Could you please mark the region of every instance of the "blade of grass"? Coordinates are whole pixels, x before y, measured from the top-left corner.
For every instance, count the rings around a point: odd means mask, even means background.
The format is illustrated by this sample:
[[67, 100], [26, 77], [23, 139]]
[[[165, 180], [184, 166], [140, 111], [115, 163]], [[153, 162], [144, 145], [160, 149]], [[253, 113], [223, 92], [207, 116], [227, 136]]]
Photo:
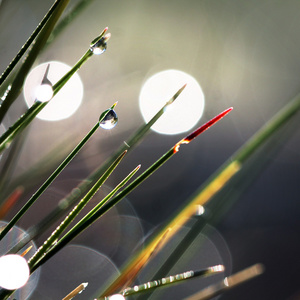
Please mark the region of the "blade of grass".
[[[0, 138], [0, 154], [18, 134], [27, 127], [30, 123], [35, 117], [49, 102], [41, 102], [37, 101], [13, 124]], [[94, 53], [89, 48], [86, 52], [71, 69], [71, 70], [64, 75], [58, 82], [53, 85], [53, 94], [52, 99], [59, 91], [68, 81], [79, 69]], [[106, 32], [107, 28], [101, 33], [101, 35], [97, 38], [101, 38]]]
[[68, 235], [75, 231], [76, 231], [76, 229], [80, 227], [82, 223], [87, 222], [103, 205], [113, 197], [113, 195], [127, 183], [140, 168], [140, 165], [138, 165], [135, 169], [128, 174], [115, 188], [105, 197], [90, 211], [65, 235], [66, 239]]
[[44, 183], [32, 196], [13, 218], [5, 227], [0, 234], [0, 241], [8, 232], [20, 219], [26, 212], [43, 193], [55, 179], [71, 161], [78, 153], [86, 143], [97, 130], [99, 128], [100, 124], [109, 112], [115, 107], [116, 103], [110, 108], [104, 111], [101, 115], [99, 120], [81, 141], [73, 150], [56, 169], [48, 178]]
[[[54, 7], [52, 11], [50, 8], [50, 13], [46, 20], [45, 24], [38, 29], [37, 33], [39, 33], [30, 51], [23, 62], [19, 70], [14, 77], [11, 84], [11, 88], [7, 95], [6, 94], [5, 100], [2, 104], [0, 108], [0, 123], [1, 123], [6, 113], [14, 101], [20, 93], [22, 89], [25, 78], [41, 50], [45, 44], [56, 23], [69, 2], [69, 0], [57, 0], [57, 3]], [[14, 69], [9, 68], [9, 73]]]
[[[266, 164], [266, 153], [277, 152], [280, 146], [279, 142], [282, 138], [286, 139], [289, 135], [287, 131], [293, 131], [293, 127], [290, 123], [296, 115], [300, 108], [300, 95], [298, 95], [281, 110], [264, 126], [243, 146], [214, 174], [194, 194], [187, 202], [189, 207], [196, 207], [196, 204], [203, 204], [207, 203], [207, 208], [210, 212], [208, 217], [199, 216], [198, 219], [184, 238], [165, 262], [161, 266], [152, 278], [158, 278], [166, 275], [189, 246], [202, 229], [207, 222], [214, 224], [225, 214], [237, 199], [241, 193], [257, 176]], [[207, 198], [207, 191], [210, 186], [217, 185], [224, 173], [230, 174], [226, 185], [212, 193]], [[170, 224], [174, 224], [179, 220], [180, 216], [184, 216], [184, 209], [176, 216], [171, 219], [164, 228], [170, 228]], [[290, 126], [285, 131], [279, 132], [286, 125]], [[262, 148], [260, 153], [257, 152], [263, 146], [267, 146], [266, 152]], [[156, 236], [158, 238], [163, 234], [164, 230]], [[239, 173], [235, 172], [229, 171], [234, 169], [239, 170]], [[249, 174], [249, 169], [253, 170], [253, 174]]]
[[66, 296], [61, 300], [70, 300], [72, 299], [79, 294], [81, 294], [85, 289], [88, 285], [87, 281], [86, 283], [81, 284], [72, 291]]
[[215, 284], [211, 285], [199, 292], [195, 294], [184, 299], [185, 300], [207, 300], [212, 298], [234, 287], [247, 281], [260, 275], [264, 272], [264, 267], [260, 264], [256, 264], [243, 270], [239, 272], [227, 277], [223, 280]]
[[72, 21], [86, 8], [95, 0], [81, 0], [69, 11], [67, 13], [59, 22], [52, 32], [47, 42], [46, 47], [53, 42], [53, 41], [70, 23]]
[[23, 186], [25, 190], [32, 188], [37, 183], [41, 182], [43, 178], [46, 179], [51, 171], [71, 152], [73, 148], [71, 146], [72, 141], [76, 138], [73, 136], [67, 138], [60, 142], [36, 163], [28, 168], [22, 173], [12, 179], [12, 181], [7, 184], [4, 190], [1, 194], [1, 201], [6, 197], [7, 197], [10, 192], [19, 186]]
[[[127, 284], [127, 280], [132, 277], [132, 270], [135, 270], [135, 266], [139, 264], [143, 266], [144, 264], [143, 262], [148, 260], [153, 250], [153, 247], [157, 244], [157, 240], [160, 240], [162, 236], [165, 236], [166, 232], [170, 231], [169, 232], [165, 239], [170, 239], [170, 237], [174, 235], [176, 231], [176, 225], [179, 226], [184, 223], [187, 217], [193, 214], [195, 209], [191, 209], [193, 210], [189, 209], [183, 212], [184, 215], [164, 228], [159, 237], [151, 242], [139, 253], [137, 257], [132, 260], [124, 269], [120, 276], [100, 295], [105, 296], [110, 295], [114, 293], [123, 288], [125, 283]], [[200, 127], [183, 139], [177, 143], [166, 153], [148, 169], [130, 185], [126, 188], [119, 194], [110, 201], [103, 209], [108, 209], [114, 205], [119, 201], [119, 198], [125, 197], [128, 193], [143, 181], [149, 176], [165, 162], [172, 156], [179, 151], [180, 146], [183, 144], [187, 144], [214, 124], [223, 118], [227, 114], [233, 109], [229, 108], [212, 119]], [[216, 187], [215, 185], [210, 187], [209, 192], [210, 193], [216, 189], [220, 189], [222, 185], [224, 185], [228, 177], [228, 174], [223, 174], [222, 179]], [[97, 212], [92, 218], [100, 217], [101, 212]]]
[[44, 26], [58, 6], [62, 0], [57, 0], [52, 6], [38, 25], [35, 29], [22, 47], [17, 54], [10, 63], [1, 75], [0, 78], [0, 87], [2, 84], [10, 74], [14, 68], [28, 49], [34, 40], [41, 31]]
[[[42, 260], [38, 261], [34, 264], [33, 264], [31, 268], [31, 272], [34, 272], [38, 267], [44, 263], [62, 248], [62, 245], [65, 245], [65, 241], [70, 239], [69, 238], [69, 237], [73, 238], [73, 234], [77, 229], [81, 227], [81, 224], [89, 220], [91, 216], [97, 212], [108, 200], [110, 200], [113, 195], [129, 181], [136, 172], [140, 169], [140, 165], [139, 165], [131, 172], [104, 198], [88, 213], [74, 226], [48, 251], [43, 257]], [[84, 230], [88, 227], [86, 227], [82, 230]]]
[[[187, 86], [185, 85], [176, 92], [172, 98], [168, 100], [164, 106], [160, 109], [148, 123], [141, 126], [109, 159], [99, 168], [84, 181], [78, 185], [77, 189], [83, 194], [91, 187], [97, 178], [102, 175], [105, 170], [120, 154], [126, 150], [129, 151], [135, 147], [142, 139], [148, 132], [151, 127], [163, 114], [168, 107], [174, 102], [184, 89]], [[21, 248], [29, 242], [30, 240], [39, 236], [52, 224], [59, 218], [63, 215], [65, 211], [77, 201], [78, 201], [78, 197], [76, 194], [70, 193], [66, 198], [62, 199], [59, 205], [47, 216], [38, 224], [29, 229], [27, 232], [28, 233], [20, 243]]]
[[[21, 136], [18, 136], [13, 142], [8, 150], [2, 155], [1, 160], [1, 166], [0, 175], [1, 173], [0, 182], [0, 193], [2, 197], [5, 196], [5, 189], [6, 189], [17, 164], [19, 156], [20, 156], [22, 147], [23, 147], [25, 140], [26, 140], [27, 132]], [[4, 200], [0, 198], [0, 204]]]
[[107, 170], [98, 180], [94, 185], [88, 192], [81, 200], [73, 209], [61, 223], [50, 236], [29, 260], [28, 263], [30, 269], [40, 260], [53, 245], [58, 239], [62, 233], [80, 212], [95, 194], [117, 166], [120, 163], [127, 151], [122, 153], [118, 158]]
[[[181, 140], [176, 144], [145, 171], [136, 179], [108, 202], [95, 212], [87, 219], [83, 221], [66, 236], [58, 242], [55, 246], [53, 250], [51, 249], [40, 261], [38, 265], [40, 265], [51, 257], [61, 249], [70, 241], [92, 224], [112, 207], [115, 205], [146, 179], [169, 159], [175, 154], [179, 151], [180, 145], [184, 143], [188, 143], [202, 133], [232, 110], [232, 108], [230, 108], [220, 114], [205, 124], [200, 127], [185, 138]], [[157, 241], [154, 246], [152, 244], [151, 252], [144, 256], [141, 260], [146, 260], [153, 252], [153, 250], [157, 244]], [[123, 272], [122, 274], [121, 285], [119, 282], [118, 287], [123, 287], [124, 278], [128, 278], [127, 274], [123, 276]], [[106, 290], [105, 295], [114, 293]], [[35, 266], [34, 270], [37, 268]]]
[[[205, 277], [217, 274], [224, 271], [224, 265], [218, 265], [202, 269], [193, 271], [193, 270], [178, 274], [166, 277], [161, 279], [157, 279], [143, 284], [132, 287], [126, 288], [119, 293], [125, 297], [133, 295], [132, 296], [139, 294], [147, 292], [150, 290], [155, 290], [162, 287], [167, 287], [170, 285], [181, 283], [187, 280], [193, 279], [197, 277]], [[100, 300], [105, 300], [105, 298], [97, 298]]]

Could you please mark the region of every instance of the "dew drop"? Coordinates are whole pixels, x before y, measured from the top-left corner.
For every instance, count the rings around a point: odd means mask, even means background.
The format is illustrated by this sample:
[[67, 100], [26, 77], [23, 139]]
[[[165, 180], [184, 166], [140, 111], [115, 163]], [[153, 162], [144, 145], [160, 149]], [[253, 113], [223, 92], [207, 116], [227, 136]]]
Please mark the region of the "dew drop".
[[107, 48], [107, 45], [106, 40], [104, 37], [102, 38], [97, 42], [90, 47], [90, 49], [95, 55], [99, 55], [105, 52]]
[[106, 115], [104, 119], [100, 122], [100, 127], [102, 127], [104, 129], [111, 129], [115, 127], [118, 121], [118, 118], [116, 113], [112, 108]]

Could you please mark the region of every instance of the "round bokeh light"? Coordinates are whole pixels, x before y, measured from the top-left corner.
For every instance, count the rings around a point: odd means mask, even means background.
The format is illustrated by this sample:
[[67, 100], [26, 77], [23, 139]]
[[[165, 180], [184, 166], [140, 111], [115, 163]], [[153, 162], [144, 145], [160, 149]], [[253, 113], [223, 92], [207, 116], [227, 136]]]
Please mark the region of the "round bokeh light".
[[[49, 102], [37, 116], [39, 119], [51, 121], [55, 121], [65, 119], [71, 116], [79, 107], [82, 101], [83, 95], [83, 85], [79, 76], [76, 72], [56, 95]], [[52, 92], [51, 86], [41, 83], [44, 77], [49, 64], [49, 69], [46, 77], [53, 85], [72, 68], [71, 67], [61, 62], [51, 61], [37, 66], [27, 76], [24, 87], [24, 96], [27, 106], [31, 107], [38, 97], [40, 102], [48, 101], [52, 96], [51, 92]]]
[[176, 70], [167, 70], [155, 74], [146, 81], [143, 86], [140, 93], [139, 102], [141, 112], [145, 121], [148, 122], [175, 93], [180, 88], [185, 84], [187, 85], [180, 95], [151, 128], [155, 131], [164, 134], [176, 134], [188, 131], [197, 124], [203, 114], [204, 106], [204, 95], [200, 86], [195, 78], [184, 72]]
[[29, 278], [30, 273], [28, 265], [26, 259], [19, 255], [14, 254], [4, 255], [4, 256], [0, 257], [0, 286], [5, 289], [12, 290], [18, 289], [25, 285]]

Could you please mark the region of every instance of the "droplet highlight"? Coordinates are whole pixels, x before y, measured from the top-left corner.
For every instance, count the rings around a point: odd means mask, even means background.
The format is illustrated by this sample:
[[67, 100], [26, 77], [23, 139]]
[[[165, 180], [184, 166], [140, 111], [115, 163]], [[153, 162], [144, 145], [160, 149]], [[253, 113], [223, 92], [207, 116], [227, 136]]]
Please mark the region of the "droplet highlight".
[[104, 129], [111, 129], [115, 127], [118, 121], [118, 118], [116, 113], [112, 108], [106, 115], [104, 119], [100, 122], [100, 127]]
[[53, 90], [52, 85], [48, 84], [41, 84], [36, 88], [35, 95], [37, 101], [42, 102], [48, 102], [53, 96]]
[[112, 34], [108, 33], [102, 37], [97, 41], [93, 44], [91, 45], [90, 49], [95, 55], [99, 55], [105, 52], [107, 48], [107, 42], [111, 36], [111, 35]]

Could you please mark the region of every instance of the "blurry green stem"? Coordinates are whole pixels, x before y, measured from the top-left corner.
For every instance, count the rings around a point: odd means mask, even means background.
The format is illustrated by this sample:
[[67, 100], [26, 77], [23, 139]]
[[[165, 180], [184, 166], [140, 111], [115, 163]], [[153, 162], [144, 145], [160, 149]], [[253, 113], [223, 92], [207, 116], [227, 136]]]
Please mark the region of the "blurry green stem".
[[242, 163], [246, 161], [252, 154], [261, 145], [269, 138], [280, 128], [292, 118], [300, 109], [300, 94], [299, 94], [293, 99], [284, 107], [269, 121], [244, 145], [242, 147], [233, 157], [233, 159]]
[[61, 18], [61, 19], [57, 25], [52, 32], [47, 42], [46, 46], [47, 46], [64, 30], [67, 26], [72, 21], [90, 4], [95, 0], [81, 0], [73, 7], [72, 7], [70, 11], [68, 11], [67, 15]]

